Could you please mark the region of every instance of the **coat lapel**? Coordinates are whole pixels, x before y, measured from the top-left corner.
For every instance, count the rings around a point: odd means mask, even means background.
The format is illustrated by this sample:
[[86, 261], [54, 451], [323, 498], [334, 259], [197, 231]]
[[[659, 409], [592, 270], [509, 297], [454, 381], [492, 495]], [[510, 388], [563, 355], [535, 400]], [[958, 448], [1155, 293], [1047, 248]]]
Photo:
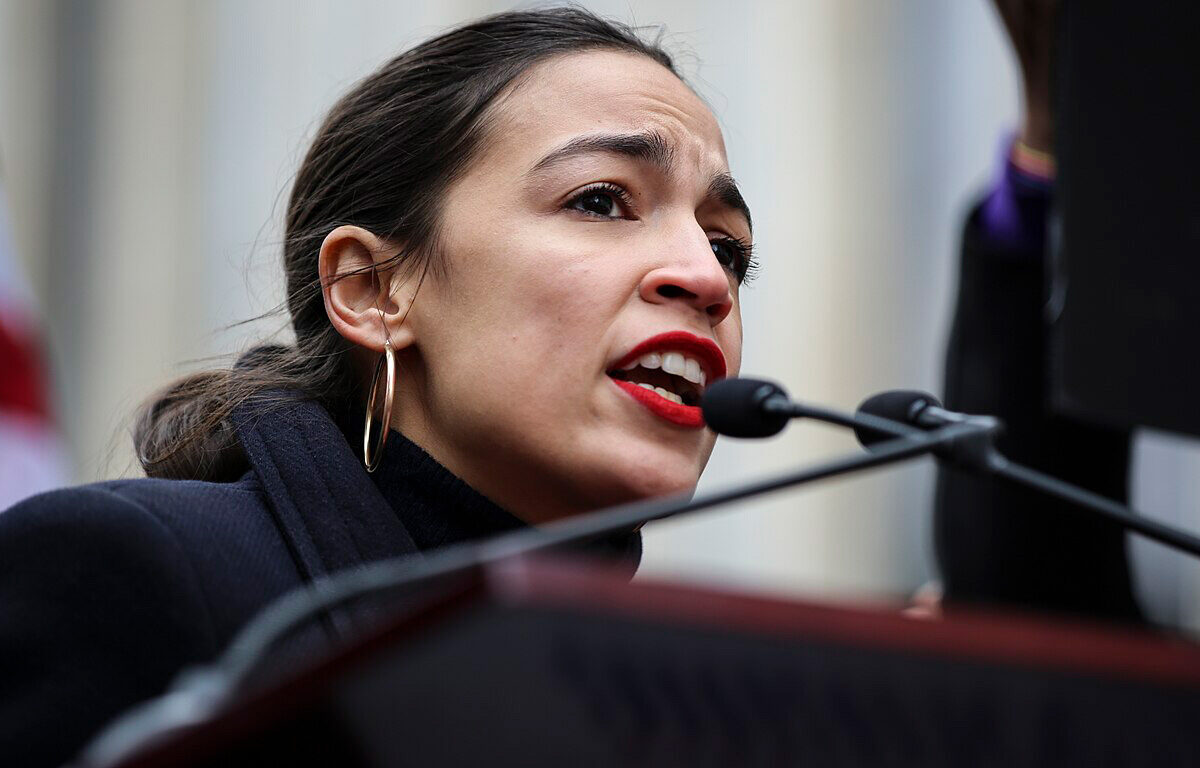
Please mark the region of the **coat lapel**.
[[235, 411], [234, 419], [243, 448], [268, 497], [270, 510], [292, 553], [305, 582], [368, 562], [418, 552], [412, 538], [366, 473], [344, 437], [326, 411], [317, 403], [280, 393], [270, 393], [270, 399], [263, 398], [246, 403]]

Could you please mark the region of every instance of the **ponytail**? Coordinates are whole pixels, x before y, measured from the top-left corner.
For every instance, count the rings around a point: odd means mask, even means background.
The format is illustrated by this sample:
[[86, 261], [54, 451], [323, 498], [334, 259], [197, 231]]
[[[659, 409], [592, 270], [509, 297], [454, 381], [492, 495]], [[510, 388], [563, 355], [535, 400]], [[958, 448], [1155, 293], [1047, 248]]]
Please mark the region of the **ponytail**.
[[283, 392], [303, 394], [331, 406], [334, 400], [346, 397], [354, 391], [355, 381], [345, 373], [350, 366], [334, 364], [341, 358], [340, 349], [326, 355], [303, 357], [296, 348], [279, 345], [259, 345], [243, 355], [232, 368], [198, 372], [178, 379], [150, 398], [137, 412], [133, 435], [139, 461], [148, 477], [228, 482], [240, 478], [250, 467], [237, 435], [233, 419], [234, 409], [251, 398], [270, 398], [274, 391], [280, 403], [287, 402]]

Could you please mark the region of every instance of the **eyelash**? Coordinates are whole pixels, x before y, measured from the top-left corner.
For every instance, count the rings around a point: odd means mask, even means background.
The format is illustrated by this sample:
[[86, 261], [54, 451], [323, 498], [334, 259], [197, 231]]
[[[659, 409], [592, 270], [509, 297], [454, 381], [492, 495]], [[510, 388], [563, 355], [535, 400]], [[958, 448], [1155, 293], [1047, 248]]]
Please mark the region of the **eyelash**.
[[613, 218], [575, 207], [586, 198], [601, 193], [608, 194], [615, 198], [622, 205], [627, 208], [632, 208], [632, 198], [623, 188], [608, 182], [602, 182], [587, 186], [577, 193], [567, 202], [565, 207], [577, 210], [587, 215], [603, 219]]
[[729, 236], [724, 236], [709, 241], [713, 244], [722, 244], [733, 250], [736, 264], [731, 269], [737, 277], [739, 284], [744, 285], [752, 282], [759, 270], [759, 263], [753, 256], [754, 245], [742, 239]]
[[[739, 237], [724, 236], [709, 241], [713, 244], [722, 244], [733, 251], [735, 264], [728, 268], [736, 275], [739, 284], [746, 284], [752, 281], [759, 269], [759, 265], [753, 254], [753, 245]], [[600, 219], [610, 219], [614, 218], [583, 209], [578, 205], [586, 198], [600, 193], [610, 195], [626, 208], [632, 208], [632, 198], [623, 188], [611, 183], [603, 182], [590, 185], [579, 191], [568, 200], [564, 207]]]

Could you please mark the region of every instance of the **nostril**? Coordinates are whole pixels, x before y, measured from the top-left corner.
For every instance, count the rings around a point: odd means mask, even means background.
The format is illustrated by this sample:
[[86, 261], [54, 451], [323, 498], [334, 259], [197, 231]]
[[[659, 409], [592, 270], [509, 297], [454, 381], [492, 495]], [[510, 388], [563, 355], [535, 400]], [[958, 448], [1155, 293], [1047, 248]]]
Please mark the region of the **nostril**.
[[661, 296], [668, 299], [683, 298], [692, 298], [696, 295], [679, 286], [672, 284], [664, 284], [657, 287], [656, 292]]

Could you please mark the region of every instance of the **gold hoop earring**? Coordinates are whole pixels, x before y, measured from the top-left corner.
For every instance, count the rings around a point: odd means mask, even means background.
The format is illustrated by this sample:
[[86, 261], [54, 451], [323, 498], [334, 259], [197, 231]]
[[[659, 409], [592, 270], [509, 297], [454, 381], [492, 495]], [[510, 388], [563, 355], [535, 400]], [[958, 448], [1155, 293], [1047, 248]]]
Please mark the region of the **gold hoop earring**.
[[[363, 461], [368, 473], [374, 472], [380, 461], [388, 432], [390, 427], [395, 387], [396, 364], [394, 352], [390, 340], [385, 338], [384, 352], [377, 361], [372, 378], [372, 385], [367, 403], [363, 439]], [[380, 369], [386, 362], [387, 372], [384, 403], [379, 433], [374, 446], [374, 451], [371, 450], [371, 434], [374, 406], [377, 395]]]

